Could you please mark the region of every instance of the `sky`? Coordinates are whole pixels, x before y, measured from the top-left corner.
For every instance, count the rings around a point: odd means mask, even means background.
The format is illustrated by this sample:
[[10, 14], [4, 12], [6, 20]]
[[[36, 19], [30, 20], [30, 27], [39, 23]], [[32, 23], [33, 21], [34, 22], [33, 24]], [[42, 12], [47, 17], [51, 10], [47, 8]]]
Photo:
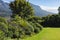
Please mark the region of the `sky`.
[[[57, 10], [60, 5], [60, 0], [29, 0], [29, 2], [34, 4], [37, 5], [38, 5], [44, 10], [55, 13], [58, 13], [58, 10]], [[2, 1], [9, 2], [14, 0], [4, 0]]]

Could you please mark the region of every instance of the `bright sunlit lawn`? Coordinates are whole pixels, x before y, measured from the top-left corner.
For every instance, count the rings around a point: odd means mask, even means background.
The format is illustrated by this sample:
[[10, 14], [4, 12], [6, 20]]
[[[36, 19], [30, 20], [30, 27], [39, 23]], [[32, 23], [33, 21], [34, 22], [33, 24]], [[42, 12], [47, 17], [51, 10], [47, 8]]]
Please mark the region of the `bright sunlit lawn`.
[[25, 40], [60, 40], [60, 28], [44, 28], [40, 33], [34, 36], [26, 38], [27, 39], [22, 39]]

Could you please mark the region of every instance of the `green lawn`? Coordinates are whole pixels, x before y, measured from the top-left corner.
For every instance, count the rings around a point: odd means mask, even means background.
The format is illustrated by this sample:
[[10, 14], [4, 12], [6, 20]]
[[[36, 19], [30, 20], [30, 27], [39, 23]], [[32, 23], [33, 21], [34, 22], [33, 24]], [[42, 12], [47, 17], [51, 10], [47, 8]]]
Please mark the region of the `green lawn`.
[[31, 37], [29, 37], [25, 39], [22, 40], [60, 40], [60, 28], [44, 28], [40, 33]]

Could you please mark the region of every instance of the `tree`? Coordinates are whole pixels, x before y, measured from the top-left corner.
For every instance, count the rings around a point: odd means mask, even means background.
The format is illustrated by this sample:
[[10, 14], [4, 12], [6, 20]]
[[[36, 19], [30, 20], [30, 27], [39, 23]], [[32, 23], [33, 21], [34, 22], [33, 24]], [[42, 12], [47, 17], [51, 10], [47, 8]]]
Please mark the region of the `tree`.
[[18, 15], [22, 17], [23, 18], [29, 17], [33, 15], [34, 13], [34, 11], [30, 4], [30, 3], [25, 0], [15, 0], [15, 1], [10, 3], [10, 8], [12, 11], [13, 12], [12, 17], [15, 17], [13, 16]]
[[60, 13], [60, 6], [58, 9], [59, 15]]
[[[8, 34], [10, 34], [9, 36], [12, 36], [13, 35], [13, 37], [12, 38], [17, 38], [18, 40], [19, 38], [24, 38], [26, 35], [31, 36], [32, 34], [40, 32], [41, 29], [42, 29], [42, 26], [37, 22], [40, 21], [40, 18], [37, 17], [33, 17], [34, 16], [34, 11], [29, 2], [26, 1], [26, 0], [16, 0], [10, 3], [10, 8], [12, 10], [12, 17], [14, 17], [10, 21], [9, 23], [10, 23], [11, 27], [9, 28], [9, 33]], [[10, 34], [10, 31], [12, 34]], [[30, 23], [30, 22], [32, 22]], [[13, 27], [15, 27], [13, 28]], [[14, 31], [13, 30], [14, 30]], [[11, 31], [12, 31], [12, 32]]]
[[60, 27], [60, 15], [56, 14], [48, 16], [45, 17], [43, 17], [41, 18], [45, 21], [41, 22], [41, 26], [42, 25], [45, 27]]

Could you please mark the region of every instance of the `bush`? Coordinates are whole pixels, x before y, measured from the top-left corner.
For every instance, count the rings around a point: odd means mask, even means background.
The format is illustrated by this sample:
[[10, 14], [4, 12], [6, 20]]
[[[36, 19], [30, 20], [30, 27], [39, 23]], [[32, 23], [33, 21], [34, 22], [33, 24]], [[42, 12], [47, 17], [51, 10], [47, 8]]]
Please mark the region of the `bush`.
[[7, 24], [7, 22], [6, 18], [2, 17], [0, 17], [0, 22], [2, 22], [6, 24]]
[[42, 26], [38, 23], [34, 23], [30, 22], [30, 23], [33, 27], [34, 29], [34, 33], [37, 33], [41, 31], [43, 27], [44, 26]]
[[5, 33], [4, 32], [0, 30], [0, 40], [4, 40], [5, 36]]
[[[27, 21], [27, 20], [22, 18], [17, 15], [17, 16], [14, 17], [16, 18], [11, 18], [11, 20], [8, 20], [8, 21], [3, 18], [2, 19], [0, 18], [1, 19], [0, 22], [0, 29], [2, 32], [3, 35], [4, 33], [3, 37], [4, 35], [7, 39], [7, 37], [11, 38], [15, 38], [19, 39], [20, 38], [24, 38], [26, 36], [30, 36], [36, 33], [37, 33], [41, 32], [39, 31], [42, 30], [42, 26], [38, 23], [36, 21], [32, 22], [33, 21]], [[4, 19], [4, 20], [3, 21], [3, 19]]]

